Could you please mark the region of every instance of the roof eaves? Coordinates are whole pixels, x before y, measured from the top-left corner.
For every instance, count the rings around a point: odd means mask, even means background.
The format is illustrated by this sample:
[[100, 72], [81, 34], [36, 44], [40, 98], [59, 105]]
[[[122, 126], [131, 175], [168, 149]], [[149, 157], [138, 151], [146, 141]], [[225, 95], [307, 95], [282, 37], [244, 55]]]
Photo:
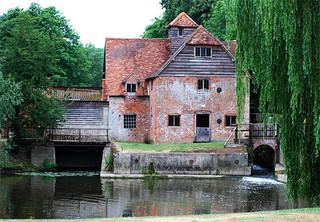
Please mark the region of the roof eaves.
[[232, 53], [228, 50], [224, 44], [221, 45], [222, 47], [232, 60], [233, 61], [235, 61], [235, 58]]

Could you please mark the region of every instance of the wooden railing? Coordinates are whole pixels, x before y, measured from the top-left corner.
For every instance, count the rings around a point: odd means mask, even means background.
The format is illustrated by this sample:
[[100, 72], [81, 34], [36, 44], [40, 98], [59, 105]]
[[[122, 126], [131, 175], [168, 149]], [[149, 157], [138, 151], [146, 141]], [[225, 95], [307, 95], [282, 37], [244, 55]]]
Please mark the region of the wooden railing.
[[108, 133], [109, 129], [105, 128], [57, 128], [53, 129], [50, 129], [48, 133], [49, 139], [53, 142], [79, 142], [77, 143], [86, 142], [109, 142]]
[[101, 101], [102, 99], [102, 90], [84, 89], [70, 88], [72, 89], [56, 89], [55, 93], [58, 98], [70, 100], [75, 101]]
[[240, 129], [238, 124], [236, 127], [235, 127], [226, 141], [224, 145], [224, 147], [226, 147], [228, 143], [233, 136], [234, 134], [234, 143], [239, 143], [239, 139], [242, 140], [249, 140], [249, 144], [251, 144], [254, 139], [278, 139], [279, 137], [279, 129], [278, 125], [268, 124], [265, 125], [261, 123], [259, 124], [242, 124]]

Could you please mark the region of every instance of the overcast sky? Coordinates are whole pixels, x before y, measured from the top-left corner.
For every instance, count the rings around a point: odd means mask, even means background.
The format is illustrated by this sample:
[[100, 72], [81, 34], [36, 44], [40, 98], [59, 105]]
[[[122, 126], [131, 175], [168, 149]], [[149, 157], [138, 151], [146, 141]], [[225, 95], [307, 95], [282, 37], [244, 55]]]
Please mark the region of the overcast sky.
[[104, 48], [104, 41], [106, 37], [133, 38], [137, 38], [141, 36], [147, 25], [151, 24], [153, 18], [162, 15], [163, 10], [161, 9], [160, 0], [77, 0], [0, 0], [0, 14], [6, 13], [9, 9], [19, 7], [27, 10], [32, 2], [37, 2], [44, 8], [50, 6], [55, 6], [66, 18], [74, 29], [79, 33], [82, 43], [92, 43], [97, 47]]

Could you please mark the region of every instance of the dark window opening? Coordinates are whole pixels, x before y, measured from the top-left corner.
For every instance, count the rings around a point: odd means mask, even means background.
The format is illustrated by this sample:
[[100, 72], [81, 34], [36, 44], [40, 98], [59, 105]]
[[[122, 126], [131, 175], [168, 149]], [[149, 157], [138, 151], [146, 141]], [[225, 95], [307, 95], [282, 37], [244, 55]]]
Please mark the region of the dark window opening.
[[127, 92], [134, 92], [132, 93], [136, 92], [136, 87], [137, 89], [136, 84], [137, 83], [127, 83], [126, 86], [127, 86], [126, 89]]
[[179, 37], [180, 36], [184, 35], [183, 34], [183, 28], [180, 27], [178, 30]]
[[195, 50], [195, 56], [202, 57], [211, 57], [212, 53], [212, 49], [209, 47], [196, 47]]
[[204, 89], [209, 89], [209, 79], [198, 79], [198, 88], [199, 90]]
[[178, 115], [169, 115], [168, 118], [169, 116], [168, 121], [168, 126], [180, 126], [180, 116]]
[[124, 128], [136, 128], [136, 115], [134, 114], [130, 115], [124, 115]]
[[236, 124], [236, 116], [226, 116], [226, 117], [225, 121], [226, 119], [225, 126], [229, 127], [237, 125]]
[[196, 126], [199, 127], [209, 127], [209, 114], [197, 114], [196, 119], [197, 117], [196, 122]]

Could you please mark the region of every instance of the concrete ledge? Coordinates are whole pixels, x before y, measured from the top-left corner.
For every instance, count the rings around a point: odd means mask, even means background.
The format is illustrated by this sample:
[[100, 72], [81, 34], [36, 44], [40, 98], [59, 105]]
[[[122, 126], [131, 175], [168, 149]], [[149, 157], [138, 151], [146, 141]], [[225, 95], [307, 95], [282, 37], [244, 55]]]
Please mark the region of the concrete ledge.
[[188, 178], [205, 179], [209, 179], [222, 178], [226, 176], [222, 175], [193, 175], [181, 174], [163, 175], [158, 175], [160, 174], [155, 175], [151, 175], [135, 174], [117, 174], [101, 172], [100, 175], [100, 177], [113, 179], [137, 179], [150, 178], [169, 179], [183, 179]]
[[[113, 174], [122, 176], [119, 177], [132, 177], [130, 175], [141, 175], [133, 177], [144, 177], [143, 172], [148, 170], [151, 163], [154, 165], [155, 172], [159, 175], [182, 175], [180, 176], [189, 175], [197, 178], [202, 177], [216, 177], [217, 175], [240, 176], [247, 176], [251, 175], [251, 167], [248, 166], [248, 153], [217, 154], [213, 153], [156, 153], [131, 152], [133, 153], [125, 152], [121, 152], [114, 154]], [[109, 175], [109, 172], [104, 171], [102, 167], [101, 176]], [[104, 166], [103, 162], [101, 166]]]

